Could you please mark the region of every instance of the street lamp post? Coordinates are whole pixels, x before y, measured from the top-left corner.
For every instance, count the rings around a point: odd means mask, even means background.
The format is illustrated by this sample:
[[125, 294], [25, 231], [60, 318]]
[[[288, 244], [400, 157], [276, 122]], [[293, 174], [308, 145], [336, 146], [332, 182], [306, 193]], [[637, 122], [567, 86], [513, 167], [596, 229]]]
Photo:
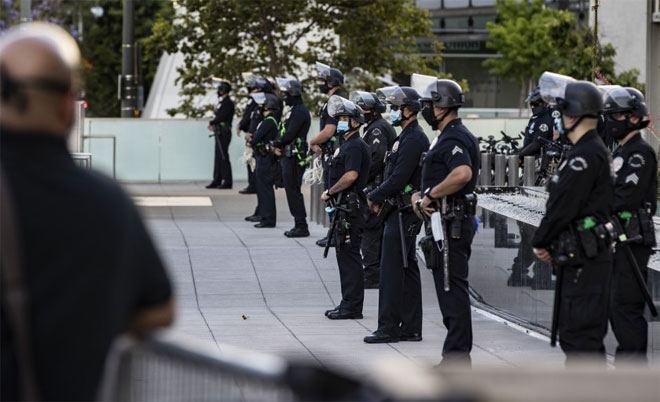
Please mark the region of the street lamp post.
[[137, 86], [138, 82], [136, 73], [135, 58], [134, 27], [134, 0], [123, 0], [123, 15], [122, 38], [122, 73], [119, 80], [119, 95], [121, 102], [121, 117], [136, 117], [137, 111]]

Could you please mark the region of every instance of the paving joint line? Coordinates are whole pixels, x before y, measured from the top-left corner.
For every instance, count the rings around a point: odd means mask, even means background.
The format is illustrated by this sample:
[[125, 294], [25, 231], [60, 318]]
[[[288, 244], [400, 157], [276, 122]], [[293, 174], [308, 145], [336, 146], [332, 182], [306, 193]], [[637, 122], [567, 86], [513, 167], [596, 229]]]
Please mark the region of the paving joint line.
[[179, 232], [181, 236], [184, 243], [188, 258], [188, 263], [192, 279], [193, 288], [194, 292], [197, 309], [201, 316], [216, 346], [219, 350], [221, 349], [216, 338], [204, 313], [199, 302], [199, 298], [196, 283], [196, 279], [193, 266], [190, 249], [188, 242], [183, 231], [177, 222], [172, 208], [171, 206], [168, 206], [172, 220], [175, 226]]
[[[321, 367], [327, 368], [320, 358], [314, 354], [310, 348], [303, 342], [298, 337], [284, 322], [270, 306], [264, 292], [250, 249], [235, 231], [235, 230], [222, 220], [214, 205], [212, 207], [219, 222], [233, 233], [234, 235], [244, 247], [247, 253], [264, 303], [266, 308], [276, 319], [291, 335], [297, 342], [305, 348], [312, 358], [314, 358]], [[213, 205], [213, 198], [211, 198], [212, 202]]]

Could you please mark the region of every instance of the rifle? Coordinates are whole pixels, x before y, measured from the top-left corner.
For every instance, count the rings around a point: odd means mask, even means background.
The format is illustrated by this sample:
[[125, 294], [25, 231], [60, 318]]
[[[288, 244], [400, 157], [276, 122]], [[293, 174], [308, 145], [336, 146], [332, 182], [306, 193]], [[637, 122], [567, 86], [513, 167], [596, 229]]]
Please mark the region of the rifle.
[[[344, 192], [340, 192], [337, 196], [337, 200], [335, 201], [331, 198], [328, 202], [327, 212], [329, 208], [333, 213], [332, 220], [327, 236], [327, 241], [324, 249], [323, 256], [326, 259], [328, 254], [331, 243], [333, 241], [334, 235], [338, 221], [339, 213], [340, 210], [339, 205]], [[339, 244], [335, 244], [336, 247], [339, 247]]]

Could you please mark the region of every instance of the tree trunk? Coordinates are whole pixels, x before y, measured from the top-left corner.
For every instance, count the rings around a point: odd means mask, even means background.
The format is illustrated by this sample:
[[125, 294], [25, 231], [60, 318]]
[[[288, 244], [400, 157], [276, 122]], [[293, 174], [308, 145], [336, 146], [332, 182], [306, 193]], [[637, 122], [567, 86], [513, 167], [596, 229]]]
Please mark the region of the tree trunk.
[[525, 106], [525, 101], [526, 95], [528, 91], [527, 90], [528, 80], [524, 79], [521, 79], [521, 91], [519, 101], [519, 110], [518, 117], [522, 117], [522, 113], [523, 109]]

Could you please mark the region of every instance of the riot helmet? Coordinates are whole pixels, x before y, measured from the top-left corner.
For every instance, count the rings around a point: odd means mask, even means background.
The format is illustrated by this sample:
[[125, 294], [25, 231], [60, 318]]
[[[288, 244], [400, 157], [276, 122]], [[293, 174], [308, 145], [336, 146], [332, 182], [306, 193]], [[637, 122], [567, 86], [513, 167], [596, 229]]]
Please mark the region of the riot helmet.
[[[390, 111], [390, 119], [393, 125], [397, 126], [402, 124], [405, 121], [414, 117], [421, 110], [420, 95], [416, 90], [410, 87], [404, 86], [389, 86], [378, 89], [376, 93], [379, 99], [389, 105]], [[405, 117], [403, 113], [404, 108], [408, 109], [412, 112], [411, 116]]]
[[[603, 112], [605, 116], [605, 122], [604, 129], [607, 135], [617, 140], [622, 139], [630, 133], [647, 127], [650, 122], [648, 118], [648, 113], [644, 102], [644, 98], [640, 91], [633, 88], [626, 88], [616, 85], [605, 85], [598, 87], [602, 94], [603, 104]], [[634, 114], [639, 120], [636, 122], [630, 121]]]
[[386, 108], [385, 104], [377, 97], [375, 93], [372, 93], [364, 91], [354, 91], [350, 93], [349, 99], [353, 102], [363, 110], [369, 121], [376, 119], [380, 115], [385, 112]]
[[338, 87], [344, 84], [344, 75], [339, 69], [333, 68], [325, 64], [321, 63], [317, 61], [315, 65], [318, 73], [317, 78], [317, 84], [319, 85], [319, 89], [322, 93], [326, 94], [333, 88]]
[[453, 80], [445, 79], [438, 79], [430, 83], [425, 89], [422, 94], [422, 115], [425, 120], [434, 130], [438, 128], [439, 124], [451, 113], [451, 110], [446, 110], [439, 119], [435, 114], [434, 108], [459, 109], [465, 102], [465, 97], [459, 84]]
[[260, 106], [262, 110], [269, 110], [275, 112], [280, 111], [280, 102], [279, 98], [275, 95], [271, 93], [257, 92], [250, 95], [255, 102]]
[[[345, 122], [339, 121], [337, 127], [337, 133], [342, 134], [358, 129], [360, 125], [365, 123], [364, 112], [360, 107], [353, 102], [337, 95], [332, 95], [329, 99], [327, 105], [328, 114], [334, 118], [338, 118], [342, 116], [346, 116], [349, 117], [349, 122]], [[351, 124], [353, 122], [356, 124]]]
[[218, 85], [217, 88], [217, 92], [218, 96], [222, 96], [228, 94], [232, 89], [232, 88], [229, 82], [225, 81], [221, 81]]
[[303, 90], [302, 85], [298, 80], [291, 78], [280, 78], [282, 77], [276, 79], [278, 86], [280, 90], [283, 95], [285, 103], [290, 106], [300, 103], [302, 95]]

